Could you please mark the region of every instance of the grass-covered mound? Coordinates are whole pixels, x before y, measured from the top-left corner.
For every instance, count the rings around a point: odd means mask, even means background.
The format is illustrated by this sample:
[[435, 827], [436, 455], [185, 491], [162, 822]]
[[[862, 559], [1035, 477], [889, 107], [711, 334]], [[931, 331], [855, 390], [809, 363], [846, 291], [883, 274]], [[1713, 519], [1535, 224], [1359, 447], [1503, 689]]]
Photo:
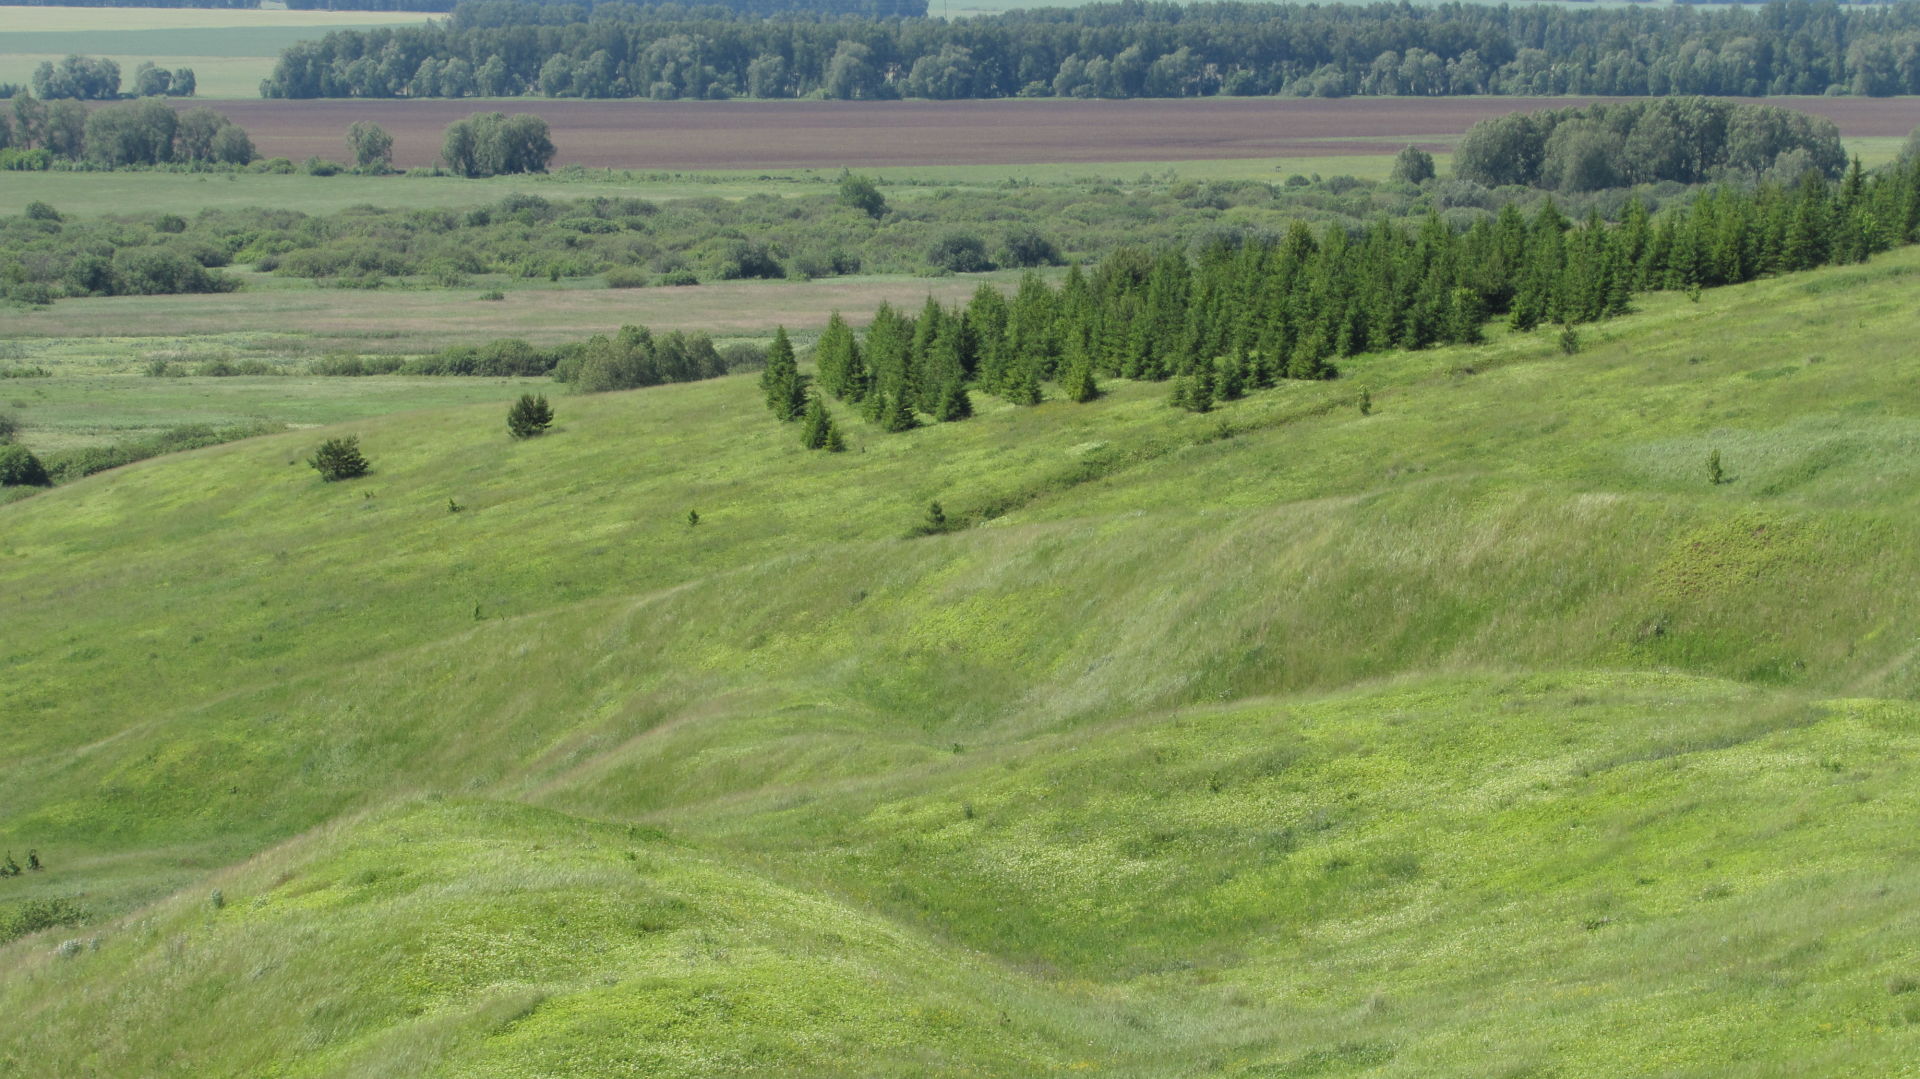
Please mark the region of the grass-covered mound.
[[[1885, 1074], [1916, 1052], [1914, 705], [1920, 393], [1905, 370], [1917, 254], [1645, 305], [1565, 356], [1545, 337], [1353, 361], [1346, 380], [1276, 389], [1200, 417], [1167, 410], [1162, 387], [1117, 384], [1097, 403], [991, 408], [972, 420], [883, 439], [846, 415], [854, 453], [809, 454], [741, 378], [560, 401], [551, 434], [513, 443], [491, 405], [353, 423], [373, 473], [324, 485], [305, 464], [316, 434], [266, 437], [126, 467], [0, 508], [0, 578], [10, 759], [0, 798], [0, 847], [38, 850], [49, 868], [0, 881], [0, 905], [64, 898], [86, 915], [0, 949], [0, 1064], [43, 1074], [1017, 1074], [1081, 1068], [1117, 1074]], [[974, 528], [909, 539], [929, 500]]]

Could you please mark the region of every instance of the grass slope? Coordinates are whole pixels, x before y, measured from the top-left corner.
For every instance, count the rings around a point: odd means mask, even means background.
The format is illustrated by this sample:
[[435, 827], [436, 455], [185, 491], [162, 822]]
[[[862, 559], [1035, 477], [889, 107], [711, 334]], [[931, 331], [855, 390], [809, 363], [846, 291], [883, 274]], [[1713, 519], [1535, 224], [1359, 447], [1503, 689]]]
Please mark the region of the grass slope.
[[[1684, 299], [1657, 296], [1565, 357], [1543, 336], [1355, 360], [1341, 382], [1283, 387], [1197, 418], [1165, 409], [1163, 387], [1117, 384], [1095, 405], [984, 406], [974, 421], [888, 437], [849, 419], [854, 453], [808, 454], [740, 378], [564, 401], [552, 436], [512, 445], [493, 406], [355, 421], [375, 474], [325, 486], [301, 463], [314, 435], [273, 436], [139, 464], [0, 508], [0, 650], [11, 755], [0, 797], [0, 846], [39, 849], [50, 869], [0, 883], [0, 905], [66, 897], [90, 915], [0, 947], [0, 1064], [41, 1074], [526, 1075], [598, 1074], [1683, 1075], [1902, 1074], [1920, 1054], [1915, 843], [1916, 531], [1920, 397], [1902, 363], [1914, 332], [1916, 253]], [[982, 525], [941, 537], [903, 538], [933, 498]], [[1704, 461], [1718, 447], [1733, 482], [1709, 487]]]

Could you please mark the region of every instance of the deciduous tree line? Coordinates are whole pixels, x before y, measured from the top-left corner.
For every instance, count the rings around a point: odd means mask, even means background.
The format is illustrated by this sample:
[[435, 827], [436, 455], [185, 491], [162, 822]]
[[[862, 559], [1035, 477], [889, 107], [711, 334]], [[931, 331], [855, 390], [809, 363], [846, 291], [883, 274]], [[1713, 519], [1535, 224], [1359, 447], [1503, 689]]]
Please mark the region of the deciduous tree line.
[[[815, 350], [818, 390], [850, 403], [887, 431], [971, 415], [968, 391], [977, 389], [1023, 405], [1040, 401], [1042, 381], [1058, 381], [1071, 399], [1091, 399], [1100, 377], [1183, 381], [1179, 402], [1203, 410], [1214, 400], [1289, 379], [1331, 378], [1337, 360], [1370, 351], [1478, 341], [1488, 316], [1503, 316], [1516, 331], [1554, 322], [1570, 326], [1622, 314], [1638, 291], [1711, 287], [1833, 263], [1861, 261], [1875, 252], [1920, 240], [1920, 157], [1868, 176], [1856, 165], [1836, 184], [1810, 172], [1796, 186], [1718, 187], [1688, 207], [1655, 216], [1633, 201], [1619, 224], [1569, 221], [1550, 199], [1529, 218], [1509, 203], [1497, 217], [1458, 234], [1433, 215], [1411, 227], [1382, 220], [1362, 235], [1298, 224], [1277, 241], [1215, 242], [1191, 257], [1181, 250], [1115, 252], [1088, 274], [1075, 265], [1057, 287], [1030, 273], [1011, 298], [984, 284], [965, 308], [945, 309], [930, 299], [916, 317], [883, 305], [862, 336], [835, 313]], [[806, 398], [791, 386], [768, 395], [770, 409], [783, 420], [801, 416]]]
[[[112, 100], [121, 96], [121, 70], [118, 63], [107, 58], [70, 55], [59, 61], [43, 61], [36, 68], [31, 78], [32, 93], [41, 99]], [[158, 67], [149, 61], [143, 61], [135, 69], [131, 96], [192, 96], [197, 88], [197, 77], [191, 68], [167, 69]]]
[[29, 94], [18, 94], [0, 116], [0, 169], [46, 169], [56, 159], [83, 161], [102, 167], [196, 162], [246, 164], [256, 155], [248, 134], [224, 116], [204, 107], [180, 113], [158, 97], [91, 108], [71, 99], [45, 102]]
[[288, 48], [261, 89], [265, 97], [442, 97], [523, 95], [676, 98], [825, 96], [830, 98], [1157, 97], [1281, 93], [1305, 96], [1488, 94], [1717, 95], [1920, 93], [1920, 5], [1854, 6], [1795, 0], [1725, 10], [1643, 5], [1583, 9], [1553, 5], [1331, 5], [1110, 3], [955, 20], [804, 13], [774, 15], [662, 4], [555, 5], [523, 0], [473, 0], [427, 26], [339, 32]]

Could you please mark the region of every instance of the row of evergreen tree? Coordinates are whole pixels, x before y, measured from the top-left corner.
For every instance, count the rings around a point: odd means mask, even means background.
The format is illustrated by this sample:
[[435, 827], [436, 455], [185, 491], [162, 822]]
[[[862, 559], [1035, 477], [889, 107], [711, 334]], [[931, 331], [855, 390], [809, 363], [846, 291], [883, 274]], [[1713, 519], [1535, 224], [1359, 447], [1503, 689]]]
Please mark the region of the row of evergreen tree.
[[961, 20], [804, 12], [778, 14], [665, 4], [554, 5], [530, 0], [476, 0], [425, 26], [338, 32], [286, 49], [261, 92], [270, 98], [520, 95], [679, 98], [826, 96], [832, 98], [1167, 97], [1288, 93], [1302, 96], [1487, 94], [1718, 95], [1920, 93], [1920, 5], [1846, 6], [1822, 0], [1789, 0], [1723, 9], [1644, 5], [1442, 4], [1307, 5], [1229, 2], [1185, 5], [1130, 2], [1018, 11]]
[[1856, 262], [1899, 244], [1920, 242], [1920, 157], [1867, 175], [1857, 162], [1838, 183], [1810, 171], [1798, 186], [1718, 187], [1687, 207], [1653, 216], [1636, 200], [1617, 223], [1569, 220], [1550, 199], [1528, 218], [1510, 203], [1493, 219], [1456, 233], [1434, 215], [1411, 227], [1382, 220], [1358, 236], [1335, 227], [1318, 234], [1301, 222], [1277, 240], [1213, 241], [1199, 251], [1122, 249], [1087, 273], [1074, 265], [1057, 287], [1030, 273], [1011, 298], [984, 283], [964, 308], [945, 308], [930, 298], [916, 317], [883, 304], [862, 336], [835, 312], [815, 349], [815, 387], [804, 385], [782, 332], [763, 378], [770, 410], [783, 421], [806, 415], [811, 391], [853, 403], [864, 417], [889, 432], [972, 415], [969, 391], [986, 392], [1020, 405], [1039, 402], [1042, 382], [1057, 381], [1064, 396], [1081, 402], [1097, 396], [1099, 378], [1176, 381], [1175, 402], [1196, 411], [1280, 380], [1332, 378], [1337, 360], [1371, 351], [1479, 341], [1487, 318], [1502, 315], [1516, 331], [1553, 323], [1571, 326], [1623, 314], [1634, 294], [1650, 290], [1706, 288], [1833, 263]]

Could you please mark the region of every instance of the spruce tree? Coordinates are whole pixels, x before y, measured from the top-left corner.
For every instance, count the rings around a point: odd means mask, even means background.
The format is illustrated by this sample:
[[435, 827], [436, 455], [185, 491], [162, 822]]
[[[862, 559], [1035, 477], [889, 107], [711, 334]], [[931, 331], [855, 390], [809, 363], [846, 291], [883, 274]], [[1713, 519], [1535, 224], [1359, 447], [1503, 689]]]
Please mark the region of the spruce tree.
[[507, 417], [507, 424], [510, 436], [516, 439], [532, 438], [545, 433], [553, 421], [553, 411], [544, 395], [523, 394], [509, 410]]
[[967, 419], [973, 414], [968, 393], [963, 384], [956, 378], [949, 381], [941, 391], [934, 415], [939, 422], [952, 422]]
[[1043, 397], [1038, 375], [1033, 364], [1025, 361], [1016, 361], [1017, 366], [1010, 376], [1004, 396], [1011, 403], [1018, 405], [1035, 405], [1040, 403]]
[[1237, 400], [1243, 396], [1245, 383], [1238, 360], [1232, 357], [1226, 357], [1215, 361], [1217, 395], [1220, 400], [1227, 401]]
[[768, 408], [779, 420], [786, 421], [798, 418], [806, 407], [806, 396], [792, 345], [783, 327], [778, 327], [773, 341], [768, 350], [765, 368], [762, 373], [761, 383]]
[[360, 450], [357, 436], [350, 435], [341, 438], [329, 439], [318, 448], [308, 462], [321, 476], [324, 481], [330, 482], [359, 477], [369, 472], [369, 463]]
[[918, 421], [911, 406], [908, 402], [905, 393], [888, 398], [882, 421], [883, 430], [894, 433], [910, 430], [918, 426]]
[[829, 421], [826, 435], [822, 448], [829, 452], [834, 453], [844, 452], [846, 447], [843, 437], [837, 425]]
[[1197, 413], [1205, 413], [1212, 410], [1215, 400], [1215, 381], [1213, 373], [1209, 367], [1203, 366], [1192, 376], [1187, 393], [1186, 407], [1191, 411]]
[[810, 397], [806, 407], [802, 428], [802, 445], [808, 449], [818, 449], [824, 447], [831, 424], [831, 419], [818, 395]]
[[1069, 399], [1077, 403], [1086, 403], [1098, 397], [1100, 392], [1089, 360], [1083, 356], [1070, 366], [1063, 380], [1063, 388]]

